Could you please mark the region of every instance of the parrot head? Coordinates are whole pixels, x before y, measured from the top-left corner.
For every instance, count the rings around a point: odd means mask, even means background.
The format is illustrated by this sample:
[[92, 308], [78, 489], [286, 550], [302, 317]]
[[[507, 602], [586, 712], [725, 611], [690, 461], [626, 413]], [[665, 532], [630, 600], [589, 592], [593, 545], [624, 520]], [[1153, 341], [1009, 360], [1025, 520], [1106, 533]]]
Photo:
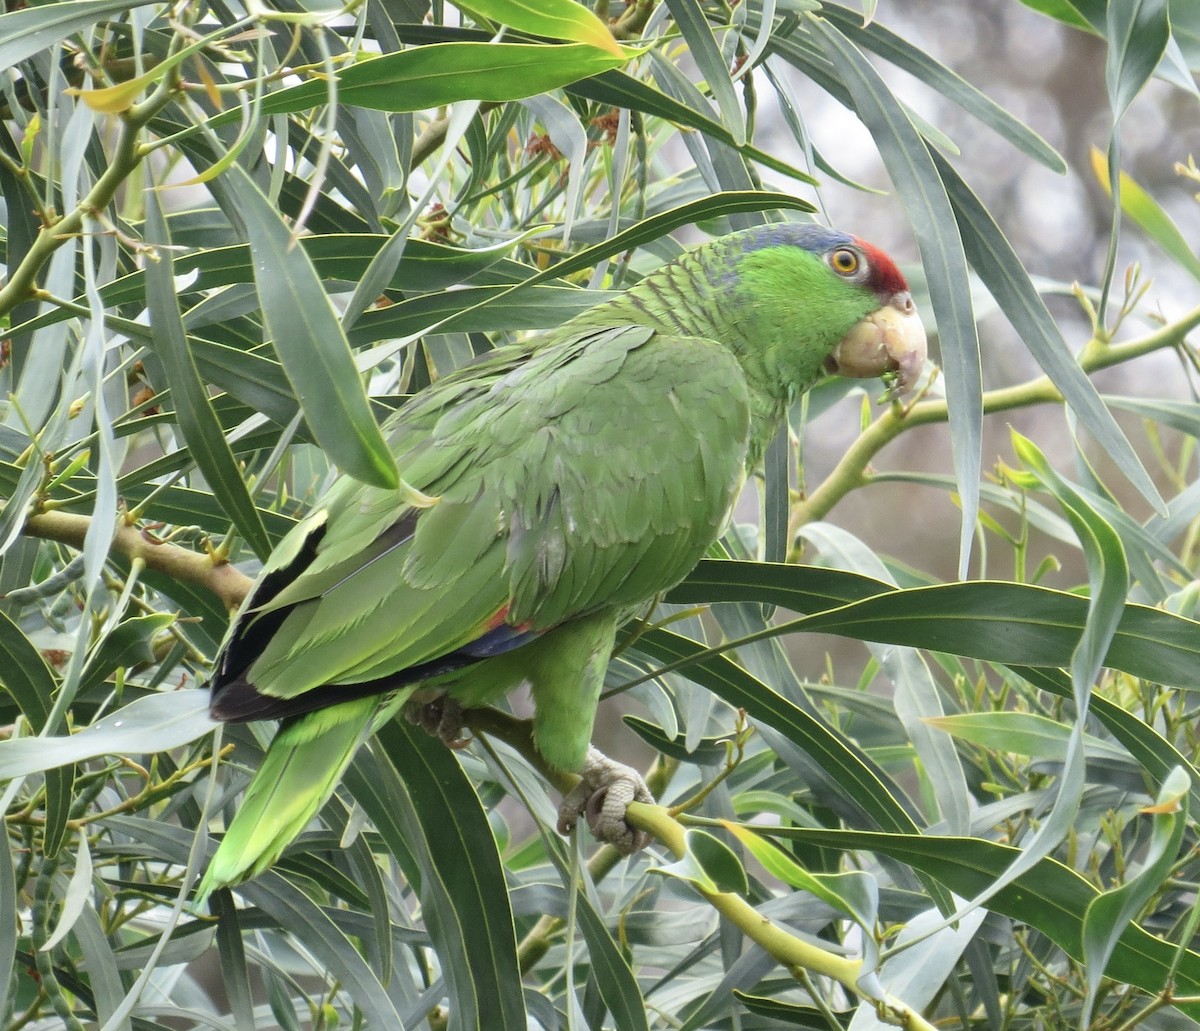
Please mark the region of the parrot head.
[[856, 237], [850, 237], [851, 243], [836, 246], [824, 256], [834, 273], [859, 282], [872, 291], [881, 305], [863, 317], [838, 342], [826, 360], [826, 372], [853, 378], [892, 377], [892, 394], [907, 393], [919, 378], [927, 356], [926, 335], [905, 279], [894, 263], [884, 252]]
[[749, 229], [728, 238], [741, 253], [730, 266], [731, 316], [744, 336], [769, 353], [768, 368], [781, 379], [805, 387], [819, 371], [854, 378], [884, 378], [891, 381], [891, 394], [907, 393], [919, 378], [926, 359], [926, 336], [904, 276], [886, 253], [859, 237], [815, 224], [786, 223]]

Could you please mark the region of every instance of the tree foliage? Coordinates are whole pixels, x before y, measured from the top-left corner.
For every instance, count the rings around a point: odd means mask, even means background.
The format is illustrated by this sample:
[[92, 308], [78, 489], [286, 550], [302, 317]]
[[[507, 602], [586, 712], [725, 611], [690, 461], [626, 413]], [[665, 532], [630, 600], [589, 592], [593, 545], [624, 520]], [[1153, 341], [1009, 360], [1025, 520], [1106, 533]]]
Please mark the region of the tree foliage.
[[[0, 1016], [6, 1027], [559, 1028], [1183, 1027], [1200, 1020], [1194, 690], [1200, 689], [1196, 354], [1189, 342], [1200, 308], [1169, 320], [1144, 311], [1145, 281], [1121, 265], [1125, 233], [1151, 241], [1160, 267], [1193, 287], [1200, 258], [1157, 200], [1122, 170], [1122, 131], [1155, 76], [1197, 98], [1200, 22], [1192, 4], [1159, 0], [1024, 0], [1029, 8], [1104, 42], [1111, 131], [1095, 170], [1112, 203], [1107, 265], [1087, 287], [1035, 281], [961, 171], [956, 144], [893, 92], [902, 71], [1011, 146], [1011, 161], [1065, 170], [1062, 156], [1003, 107], [864, 9], [813, 0], [656, 3], [368, 0], [343, 6], [62, 0], [0, 13], [3, 381], [0, 427], [0, 659], [4, 809], [11, 851], [0, 852]], [[502, 711], [472, 713], [473, 745], [455, 753], [401, 722], [387, 726], [357, 758], [342, 787], [275, 869], [194, 911], [187, 897], [270, 734], [263, 726], [212, 729], [201, 682], [250, 574], [340, 469], [371, 483], [397, 482], [377, 422], [426, 383], [513, 336], [553, 325], [633, 282], [702, 233], [812, 215], [808, 198], [857, 188], [808, 132], [801, 90], [827, 93], [867, 127], [921, 252], [920, 301], [941, 353], [915, 400], [878, 404], [880, 387], [829, 380], [798, 404], [729, 534], [648, 620], [628, 626], [607, 686], [636, 705], [625, 722], [655, 756], [647, 774], [664, 806], [631, 809], [655, 843], [631, 860], [562, 838], [522, 721]], [[839, 504], [897, 480], [952, 495], [963, 512], [958, 581], [940, 582], [893, 542], [862, 542], [838, 525]], [[1044, 374], [984, 391], [975, 300], [988, 294]], [[1057, 468], [1047, 439], [1018, 435], [986, 478], [983, 427], [990, 414], [1058, 405], [1051, 435], [1070, 438], [1075, 460]], [[1090, 374], [1175, 350], [1190, 395], [1100, 396]], [[876, 456], [914, 428], [945, 423], [954, 456], [938, 473], [876, 470]], [[828, 473], [809, 481], [804, 458], [810, 424], [828, 410], [861, 411], [860, 432]], [[818, 679], [798, 675], [793, 660], [820, 633], [856, 642]], [[1091, 330], [1070, 340], [1043, 296], [1073, 292]], [[1106, 453], [1117, 484], [1103, 482], [1087, 451]]]

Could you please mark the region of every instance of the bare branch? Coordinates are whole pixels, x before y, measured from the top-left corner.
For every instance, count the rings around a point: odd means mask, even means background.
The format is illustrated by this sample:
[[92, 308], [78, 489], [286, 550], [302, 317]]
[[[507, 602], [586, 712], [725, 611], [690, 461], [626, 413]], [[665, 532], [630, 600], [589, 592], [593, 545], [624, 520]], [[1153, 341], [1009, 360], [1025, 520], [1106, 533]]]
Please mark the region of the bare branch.
[[[213, 592], [229, 610], [237, 609], [248, 593], [254, 581], [222, 558], [153, 539], [131, 524], [123, 523], [118, 527], [111, 545], [112, 551], [131, 560], [140, 560], [146, 567], [179, 581], [194, 584]], [[30, 516], [23, 530], [28, 536], [55, 541], [81, 551], [92, 520], [84, 515], [61, 512], [44, 512]]]

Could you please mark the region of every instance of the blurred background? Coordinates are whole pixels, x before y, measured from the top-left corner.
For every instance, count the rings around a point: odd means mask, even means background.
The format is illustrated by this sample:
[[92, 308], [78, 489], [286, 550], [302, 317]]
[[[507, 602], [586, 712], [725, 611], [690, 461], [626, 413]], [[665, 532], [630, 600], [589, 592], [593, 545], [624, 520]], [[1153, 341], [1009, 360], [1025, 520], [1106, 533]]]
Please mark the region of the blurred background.
[[[1105, 46], [1098, 37], [1069, 29], [1011, 0], [908, 0], [902, 4], [883, 0], [876, 20], [944, 63], [1034, 129], [1064, 157], [1070, 169], [1060, 176], [1031, 160], [943, 97], [890, 66], [885, 70], [889, 85], [914, 111], [945, 132], [960, 152], [954, 164], [995, 217], [1035, 280], [1059, 286], [1043, 295], [1074, 349], [1083, 346], [1091, 328], [1068, 287], [1096, 284], [1102, 276], [1111, 228], [1106, 196], [1092, 169], [1091, 149], [1107, 147], [1110, 116], [1105, 89]], [[813, 195], [831, 224], [868, 238], [903, 263], [919, 293], [916, 242], [868, 134], [853, 114], [798, 76], [794, 82], [815, 147], [843, 176], [882, 192], [871, 194], [827, 180]], [[1122, 121], [1123, 168], [1165, 208], [1189, 240], [1200, 242], [1200, 185], [1176, 173], [1176, 164], [1200, 153], [1195, 99], [1176, 86], [1155, 79]], [[860, 536], [874, 548], [914, 564], [940, 579], [956, 579], [959, 512], [946, 493], [905, 484], [881, 484], [851, 495], [831, 515], [830, 520]], [[1117, 337], [1145, 332], [1155, 311], [1173, 317], [1200, 304], [1196, 282], [1149, 244], [1135, 225], [1122, 226], [1116, 283], [1135, 261], [1152, 283], [1140, 309]], [[990, 470], [998, 456], [1010, 459], [1009, 426], [1033, 438], [1062, 471], [1070, 471], [1073, 450], [1063, 410], [1050, 406], [987, 416], [983, 468]], [[1040, 375], [1040, 368], [982, 292], [977, 300], [985, 390], [1015, 384]], [[1162, 352], [1095, 377], [1101, 393], [1140, 394], [1147, 389], [1178, 400], [1195, 400], [1187, 372], [1173, 353]], [[908, 432], [882, 452], [880, 468], [947, 472], [950, 468], [949, 431], [943, 424]], [[858, 433], [858, 411], [841, 408], [818, 419], [804, 444], [809, 484], [819, 482]], [[1151, 514], [1147, 504], [1093, 447], [1087, 456], [1110, 489], [1141, 519]], [[799, 149], [770, 104], [763, 105], [759, 145], [795, 159]], [[1082, 566], [1064, 567], [1054, 585], [1069, 587], [1081, 582]], [[1117, 415], [1135, 445], [1145, 436], [1139, 419]], [[1052, 545], [1042, 541], [1031, 568]], [[1000, 578], [1012, 572], [996, 567], [989, 574]]]

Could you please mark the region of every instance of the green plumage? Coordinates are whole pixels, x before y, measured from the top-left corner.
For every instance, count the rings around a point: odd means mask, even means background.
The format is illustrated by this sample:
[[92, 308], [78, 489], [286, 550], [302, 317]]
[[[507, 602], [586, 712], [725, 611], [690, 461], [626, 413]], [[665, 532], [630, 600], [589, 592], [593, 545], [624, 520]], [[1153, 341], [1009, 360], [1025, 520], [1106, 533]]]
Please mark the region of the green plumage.
[[343, 477], [273, 555], [230, 630], [213, 678], [213, 715], [234, 720], [282, 716], [286, 719], [205, 877], [200, 893], [253, 876], [269, 866], [323, 805], [375, 720], [389, 718], [413, 691], [447, 691], [467, 706], [488, 703], [527, 680], [535, 700], [534, 742], [550, 764], [572, 771], [581, 768], [617, 627], [687, 574], [721, 532], [749, 468], [755, 466], [789, 402], [817, 377], [830, 351], [853, 324], [882, 303], [872, 285], [846, 281], [827, 265], [826, 251], [849, 237], [795, 225], [734, 235], [699, 249], [608, 304], [520, 345], [499, 348], [416, 395], [385, 427], [403, 482], [399, 490], [383, 490]]

